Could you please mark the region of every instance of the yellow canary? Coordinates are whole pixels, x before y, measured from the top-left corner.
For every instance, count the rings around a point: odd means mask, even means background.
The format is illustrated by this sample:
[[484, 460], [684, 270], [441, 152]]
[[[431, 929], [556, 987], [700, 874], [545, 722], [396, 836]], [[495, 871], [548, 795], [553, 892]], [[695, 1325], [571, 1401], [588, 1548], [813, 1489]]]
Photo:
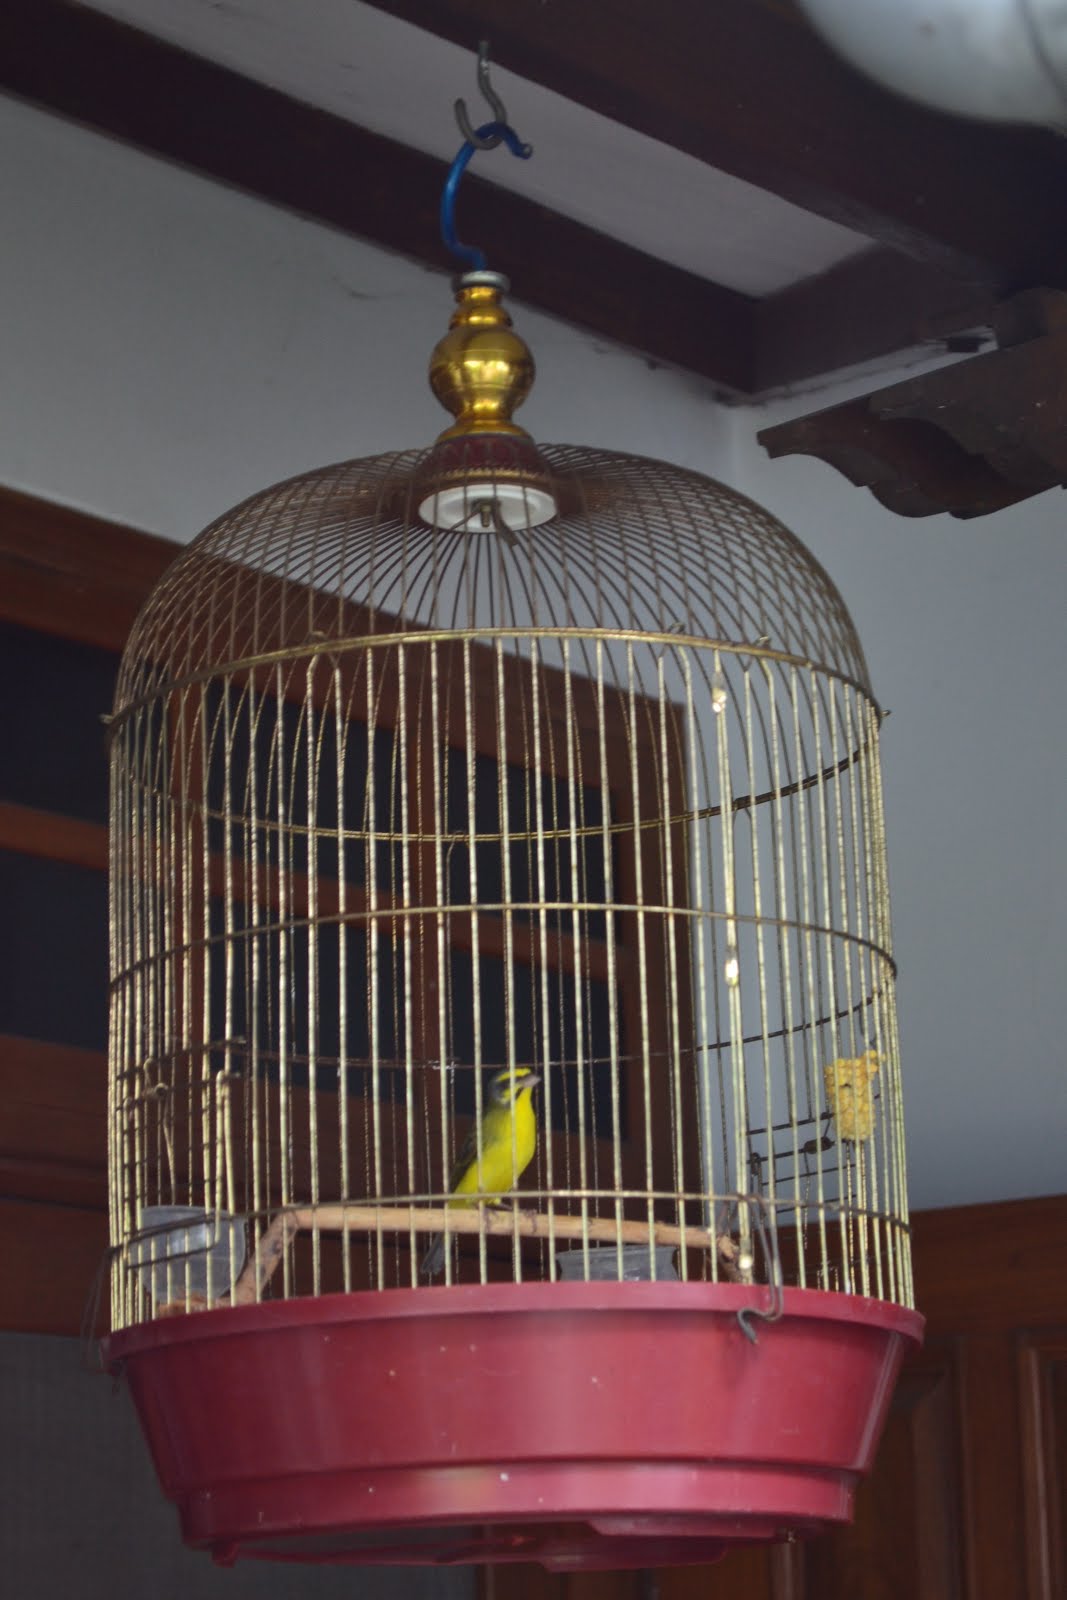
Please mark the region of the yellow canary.
[[[534, 1156], [537, 1137], [536, 1118], [531, 1098], [541, 1076], [526, 1066], [497, 1072], [489, 1085], [489, 1101], [479, 1126], [471, 1127], [454, 1165], [449, 1186], [453, 1199], [448, 1200], [449, 1207], [468, 1207], [478, 1204], [479, 1200], [512, 1188]], [[444, 1266], [444, 1237], [434, 1237], [422, 1261], [421, 1271], [433, 1277]], [[498, 1200], [488, 1197], [487, 1204], [499, 1204]]]

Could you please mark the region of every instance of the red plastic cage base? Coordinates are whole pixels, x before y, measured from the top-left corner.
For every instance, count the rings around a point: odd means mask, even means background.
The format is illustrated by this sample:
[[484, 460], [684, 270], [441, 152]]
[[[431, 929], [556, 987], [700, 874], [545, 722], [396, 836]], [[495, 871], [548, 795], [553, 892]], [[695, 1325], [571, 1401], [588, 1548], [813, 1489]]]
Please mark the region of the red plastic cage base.
[[356, 1293], [209, 1311], [135, 1326], [107, 1340], [107, 1363], [126, 1373], [164, 1491], [178, 1504], [185, 1540], [227, 1562], [246, 1555], [285, 1560], [409, 1564], [533, 1561], [558, 1569], [677, 1565], [714, 1560], [730, 1543], [768, 1541], [849, 1520], [856, 1479], [870, 1467], [905, 1346], [921, 1339], [922, 1317], [885, 1302], [808, 1290], [786, 1290], [780, 1321], [750, 1320], [757, 1342], [746, 1336], [737, 1311], [766, 1308], [768, 1291], [725, 1283], [512, 1283]]

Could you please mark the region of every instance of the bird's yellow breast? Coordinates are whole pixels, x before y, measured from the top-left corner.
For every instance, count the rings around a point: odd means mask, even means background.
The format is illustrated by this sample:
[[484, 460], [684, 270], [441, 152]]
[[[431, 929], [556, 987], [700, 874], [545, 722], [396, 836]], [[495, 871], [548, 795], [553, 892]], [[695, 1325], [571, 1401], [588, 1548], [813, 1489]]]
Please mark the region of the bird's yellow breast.
[[472, 1158], [453, 1185], [453, 1194], [457, 1196], [481, 1192], [498, 1193], [512, 1188], [532, 1159], [536, 1148], [536, 1117], [532, 1102], [532, 1090], [522, 1090], [516, 1097], [514, 1106], [492, 1106], [482, 1120], [481, 1159]]

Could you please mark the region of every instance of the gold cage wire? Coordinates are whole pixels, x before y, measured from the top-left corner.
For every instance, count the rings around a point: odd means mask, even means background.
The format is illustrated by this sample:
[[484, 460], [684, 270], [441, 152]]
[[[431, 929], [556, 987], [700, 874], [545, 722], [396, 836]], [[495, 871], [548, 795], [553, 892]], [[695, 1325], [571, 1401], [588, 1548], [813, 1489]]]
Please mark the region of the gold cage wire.
[[[267, 489], [220, 519], [183, 553], [149, 599], [125, 652], [112, 724], [112, 1003], [110, 1103], [113, 1326], [207, 1304], [429, 1283], [419, 1266], [432, 1233], [444, 1233], [443, 1282], [597, 1275], [725, 1279], [856, 1292], [910, 1305], [912, 1292], [878, 742], [880, 719], [857, 636], [833, 583], [788, 529], [741, 495], [690, 471], [604, 450], [540, 446], [540, 470], [557, 512], [536, 525], [494, 514], [496, 486], [521, 481], [527, 457], [501, 438], [477, 499], [450, 529], [423, 520], [439, 466], [432, 450], [346, 462]], [[481, 1129], [495, 1073], [537, 1072], [537, 1154], [499, 1193], [448, 1207], [451, 1167], [466, 1132]]]

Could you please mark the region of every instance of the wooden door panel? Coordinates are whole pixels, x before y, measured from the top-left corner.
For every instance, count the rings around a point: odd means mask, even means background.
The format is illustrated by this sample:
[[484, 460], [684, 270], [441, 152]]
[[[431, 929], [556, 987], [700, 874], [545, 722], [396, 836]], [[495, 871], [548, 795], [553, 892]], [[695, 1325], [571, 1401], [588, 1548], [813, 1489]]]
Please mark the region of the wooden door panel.
[[855, 1520], [851, 1525], [801, 1547], [802, 1585], [797, 1593], [800, 1600], [890, 1600], [906, 1596], [911, 1600], [959, 1600], [963, 1592], [960, 1532], [962, 1490], [959, 1440], [957, 1351], [951, 1341], [937, 1341], [909, 1365], [899, 1382], [874, 1471], [857, 1491]]
[[1067, 1325], [1061, 1328], [1024, 1334], [1019, 1341], [1019, 1370], [1023, 1455], [1023, 1479], [1029, 1600], [1061, 1600], [1067, 1592], [1067, 1396]]
[[743, 1600], [779, 1600], [768, 1550], [761, 1547], [738, 1548], [711, 1566], [663, 1569], [655, 1574], [654, 1600]]
[[960, 1339], [962, 1358], [962, 1436], [965, 1496], [962, 1536], [966, 1569], [967, 1600], [1030, 1600], [1027, 1584], [1019, 1394], [1016, 1373], [1014, 1337], [1008, 1332], [971, 1333]]

